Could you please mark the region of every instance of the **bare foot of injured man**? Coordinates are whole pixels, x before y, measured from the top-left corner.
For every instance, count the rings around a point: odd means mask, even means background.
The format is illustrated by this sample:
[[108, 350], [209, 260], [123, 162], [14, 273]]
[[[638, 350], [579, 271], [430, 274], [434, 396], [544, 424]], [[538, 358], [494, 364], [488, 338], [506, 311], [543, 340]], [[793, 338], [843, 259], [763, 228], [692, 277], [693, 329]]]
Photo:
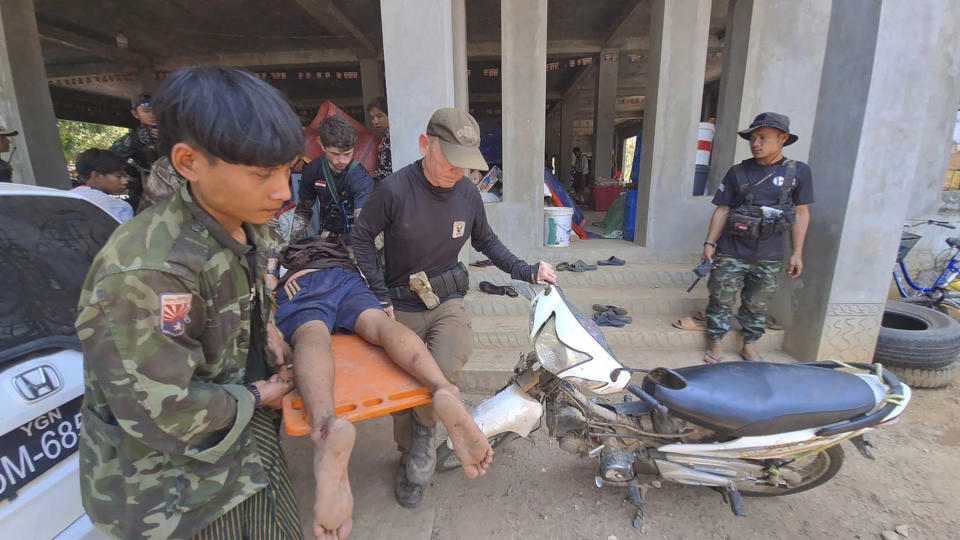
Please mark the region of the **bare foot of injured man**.
[[355, 427], [347, 421], [330, 415], [323, 428], [312, 435], [315, 446], [314, 468], [316, 483], [316, 496], [313, 527], [315, 536], [321, 540], [344, 540], [349, 536], [352, 526], [353, 497], [348, 478], [348, 464], [356, 435]]
[[434, 409], [447, 431], [453, 443], [454, 452], [461, 463], [465, 475], [472, 479], [484, 474], [492, 462], [494, 451], [472, 417], [460, 401], [459, 392], [451, 383], [439, 387], [433, 394], [433, 401]]

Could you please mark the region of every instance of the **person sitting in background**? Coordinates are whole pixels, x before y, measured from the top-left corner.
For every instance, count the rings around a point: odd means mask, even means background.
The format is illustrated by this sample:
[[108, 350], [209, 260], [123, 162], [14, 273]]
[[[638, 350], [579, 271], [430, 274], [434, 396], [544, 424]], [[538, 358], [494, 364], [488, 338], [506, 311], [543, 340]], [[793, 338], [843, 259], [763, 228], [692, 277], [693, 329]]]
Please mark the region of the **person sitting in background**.
[[[11, 143], [9, 137], [18, 135], [18, 130], [8, 129], [4, 126], [0, 124], [0, 154], [10, 152], [11, 156], [8, 156], [8, 159], [12, 158]], [[0, 158], [0, 182], [11, 183], [12, 179], [13, 169], [9, 162]]]
[[112, 215], [122, 223], [133, 217], [133, 210], [129, 203], [117, 198], [126, 194], [128, 190], [127, 186], [126, 161], [119, 155], [108, 150], [92, 148], [81, 153], [76, 159], [75, 166], [79, 178], [82, 184], [69, 190], [89, 200]]
[[367, 107], [367, 111], [370, 117], [371, 123], [376, 131], [381, 134], [381, 141], [377, 150], [377, 167], [372, 176], [377, 186], [388, 176], [392, 173], [392, 158], [390, 144], [389, 119], [387, 111], [387, 100], [383, 97], [378, 97], [371, 100]]

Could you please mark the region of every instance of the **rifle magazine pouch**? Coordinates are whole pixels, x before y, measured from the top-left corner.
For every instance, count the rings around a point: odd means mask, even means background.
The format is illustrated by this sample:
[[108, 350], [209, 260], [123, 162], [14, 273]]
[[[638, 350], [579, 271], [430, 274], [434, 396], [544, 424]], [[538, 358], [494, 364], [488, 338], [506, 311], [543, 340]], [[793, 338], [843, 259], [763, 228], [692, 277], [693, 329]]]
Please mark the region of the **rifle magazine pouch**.
[[763, 218], [762, 212], [740, 208], [736, 208], [728, 215], [727, 224], [727, 230], [730, 235], [751, 238], [758, 238], [760, 235]]

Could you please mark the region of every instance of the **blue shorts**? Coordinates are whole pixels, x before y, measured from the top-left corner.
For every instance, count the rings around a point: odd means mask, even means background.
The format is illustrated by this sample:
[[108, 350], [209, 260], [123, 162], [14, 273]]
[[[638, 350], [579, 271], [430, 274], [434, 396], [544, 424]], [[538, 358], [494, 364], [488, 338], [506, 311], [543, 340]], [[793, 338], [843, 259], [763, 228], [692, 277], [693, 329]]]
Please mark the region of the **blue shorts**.
[[322, 321], [327, 327], [331, 334], [339, 330], [352, 332], [358, 318], [364, 310], [383, 308], [357, 271], [335, 267], [312, 272], [288, 281], [283, 287], [278, 288], [276, 297], [277, 307], [275, 314], [276, 324], [288, 342], [292, 339], [294, 332], [302, 325], [310, 321]]

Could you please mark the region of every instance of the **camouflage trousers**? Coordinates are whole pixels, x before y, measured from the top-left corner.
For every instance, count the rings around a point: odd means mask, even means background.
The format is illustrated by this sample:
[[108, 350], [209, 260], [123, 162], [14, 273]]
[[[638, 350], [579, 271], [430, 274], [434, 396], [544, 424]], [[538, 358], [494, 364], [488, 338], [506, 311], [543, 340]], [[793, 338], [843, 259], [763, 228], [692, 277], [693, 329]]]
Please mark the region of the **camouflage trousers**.
[[706, 313], [707, 330], [706, 335], [711, 341], [721, 341], [730, 328], [733, 305], [739, 292], [741, 303], [738, 314], [738, 319], [742, 327], [742, 339], [744, 343], [751, 344], [759, 340], [764, 335], [766, 314], [769, 302], [777, 291], [778, 279], [783, 264], [781, 260], [748, 261], [733, 257], [721, 255], [715, 258], [717, 264], [710, 275], [708, 285], [709, 301]]

